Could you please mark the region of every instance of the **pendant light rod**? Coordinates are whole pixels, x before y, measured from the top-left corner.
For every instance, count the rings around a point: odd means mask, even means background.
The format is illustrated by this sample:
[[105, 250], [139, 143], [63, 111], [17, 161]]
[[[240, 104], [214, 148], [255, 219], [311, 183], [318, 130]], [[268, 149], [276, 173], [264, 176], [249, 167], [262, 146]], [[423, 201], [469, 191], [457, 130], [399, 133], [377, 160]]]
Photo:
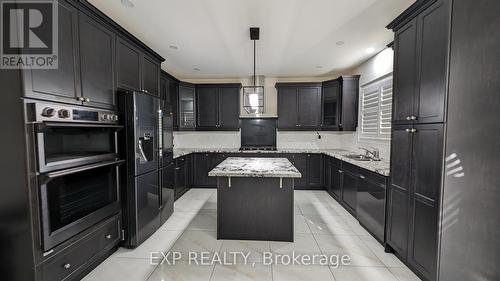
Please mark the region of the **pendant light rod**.
[[260, 28], [258, 27], [250, 27], [250, 39], [253, 40], [253, 49], [254, 47], [253, 54], [253, 86], [256, 87], [256, 40], [259, 40], [260, 34]]

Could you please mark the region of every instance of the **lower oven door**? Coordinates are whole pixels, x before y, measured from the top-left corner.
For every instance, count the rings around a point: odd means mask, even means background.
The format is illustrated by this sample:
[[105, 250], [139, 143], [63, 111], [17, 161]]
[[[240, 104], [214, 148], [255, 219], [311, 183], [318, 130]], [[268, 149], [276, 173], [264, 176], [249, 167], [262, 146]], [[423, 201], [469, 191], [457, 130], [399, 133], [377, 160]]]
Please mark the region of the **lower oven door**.
[[94, 164], [45, 174], [39, 177], [41, 221], [42, 231], [42, 251], [47, 251], [77, 234], [94, 225], [100, 221], [120, 211], [119, 190], [120, 182], [119, 167], [125, 160], [119, 160]]

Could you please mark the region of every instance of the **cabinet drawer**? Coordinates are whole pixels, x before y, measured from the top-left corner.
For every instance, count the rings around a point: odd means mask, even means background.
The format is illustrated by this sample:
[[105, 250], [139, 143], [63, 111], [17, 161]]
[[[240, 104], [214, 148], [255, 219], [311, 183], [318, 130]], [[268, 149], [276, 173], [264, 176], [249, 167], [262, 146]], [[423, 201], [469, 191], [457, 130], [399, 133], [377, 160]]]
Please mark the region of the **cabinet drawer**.
[[386, 177], [381, 175], [374, 172], [369, 171], [364, 169], [359, 169], [359, 174], [364, 177], [364, 179], [374, 184], [385, 187], [386, 185]]
[[329, 163], [334, 166], [340, 168], [341, 166], [342, 161], [334, 157], [329, 156]]
[[117, 215], [101, 224], [102, 225], [92, 232], [60, 252], [50, 259], [40, 265], [37, 270], [38, 279], [43, 281], [60, 280], [68, 280], [87, 265], [91, 263], [94, 256], [107, 247], [118, 243], [120, 239], [120, 226], [119, 215]]
[[359, 167], [346, 162], [342, 162], [342, 170], [349, 172], [354, 176], [358, 176], [359, 174], [360, 169]]

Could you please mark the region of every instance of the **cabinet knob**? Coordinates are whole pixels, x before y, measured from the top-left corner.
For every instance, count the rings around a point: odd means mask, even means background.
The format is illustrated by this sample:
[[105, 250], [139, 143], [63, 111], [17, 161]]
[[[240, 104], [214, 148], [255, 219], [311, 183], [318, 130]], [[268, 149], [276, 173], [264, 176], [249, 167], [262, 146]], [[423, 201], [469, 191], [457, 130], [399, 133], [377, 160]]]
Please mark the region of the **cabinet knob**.
[[71, 268], [71, 264], [67, 263], [66, 265], [65, 263], [63, 267], [66, 269], [70, 269]]
[[407, 115], [406, 120], [410, 121], [408, 120], [411, 120], [411, 118], [412, 117], [408, 116]]
[[81, 102], [85, 101], [85, 98], [81, 97], [77, 97], [76, 100]]
[[407, 132], [408, 133], [412, 132], [411, 131], [411, 129], [408, 128], [404, 130]]
[[343, 171], [339, 169], [338, 171], [339, 173], [343, 173]]
[[109, 234], [104, 237], [107, 239], [111, 239], [112, 236]]
[[90, 102], [90, 99], [89, 98], [85, 98], [85, 102]]
[[365, 179], [365, 176], [361, 175], [359, 175], [360, 180], [361, 179]]
[[417, 129], [413, 128], [409, 131], [411, 131], [411, 133], [413, 133], [417, 132]]
[[413, 120], [417, 120], [417, 117], [415, 116], [411, 116], [410, 119]]

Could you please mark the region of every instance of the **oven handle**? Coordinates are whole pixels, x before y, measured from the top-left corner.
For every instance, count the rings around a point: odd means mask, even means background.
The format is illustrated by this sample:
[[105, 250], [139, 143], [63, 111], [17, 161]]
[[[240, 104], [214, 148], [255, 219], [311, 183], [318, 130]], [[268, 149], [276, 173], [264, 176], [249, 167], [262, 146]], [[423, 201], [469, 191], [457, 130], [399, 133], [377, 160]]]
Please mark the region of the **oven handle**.
[[108, 166], [115, 165], [119, 165], [123, 164], [126, 160], [117, 160], [115, 161], [111, 161], [100, 163], [93, 164], [75, 168], [59, 171], [48, 173], [44, 175], [43, 176], [43, 182], [46, 183], [56, 178], [72, 174], [89, 170]]
[[46, 130], [50, 128], [72, 128], [70, 127], [79, 128], [109, 128], [113, 129], [120, 130], [124, 128], [124, 126], [120, 125], [107, 124], [103, 124], [81, 123], [66, 123], [48, 122], [45, 122], [41, 123], [37, 123], [37, 131], [42, 131]]

